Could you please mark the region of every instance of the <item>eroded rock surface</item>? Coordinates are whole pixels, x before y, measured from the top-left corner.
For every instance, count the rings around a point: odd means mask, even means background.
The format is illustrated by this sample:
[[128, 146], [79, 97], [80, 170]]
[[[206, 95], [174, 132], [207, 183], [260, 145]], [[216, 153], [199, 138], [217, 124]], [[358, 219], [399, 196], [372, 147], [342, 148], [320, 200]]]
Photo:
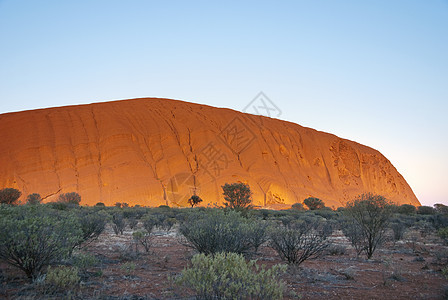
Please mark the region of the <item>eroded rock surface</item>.
[[255, 205], [276, 208], [285, 208], [310, 196], [321, 198], [329, 206], [339, 207], [360, 193], [371, 192], [381, 194], [398, 203], [420, 204], [405, 180], [388, 160], [379, 152], [366, 146], [289, 122], [186, 102], [164, 99], [134, 99], [129, 100], [10, 113], [0, 115], [0, 187], [15, 187], [23, 192], [22, 200], [30, 193], [39, 193], [46, 201], [54, 201], [60, 193], [76, 191], [82, 196], [82, 204], [93, 205], [99, 201], [111, 206], [117, 202], [153, 206], [165, 204], [172, 206], [188, 206], [187, 200], [195, 191], [204, 201], [204, 205], [223, 202], [221, 184], [240, 181], [248, 183], [253, 191]]

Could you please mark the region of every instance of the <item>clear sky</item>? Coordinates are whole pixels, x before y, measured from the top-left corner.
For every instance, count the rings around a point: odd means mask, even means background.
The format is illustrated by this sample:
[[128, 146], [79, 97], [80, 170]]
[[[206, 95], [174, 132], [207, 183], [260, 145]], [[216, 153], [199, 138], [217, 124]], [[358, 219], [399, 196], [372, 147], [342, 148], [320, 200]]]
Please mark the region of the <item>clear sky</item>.
[[0, 113], [58, 106], [143, 97], [164, 97], [241, 110], [262, 90], [282, 111], [280, 118], [356, 141], [379, 150], [390, 160], [411, 186], [423, 205], [448, 202], [448, 0], [322, 1], [318, 0], [298, 1], [120, 1], [106, 0], [46, 1], [0, 0]]

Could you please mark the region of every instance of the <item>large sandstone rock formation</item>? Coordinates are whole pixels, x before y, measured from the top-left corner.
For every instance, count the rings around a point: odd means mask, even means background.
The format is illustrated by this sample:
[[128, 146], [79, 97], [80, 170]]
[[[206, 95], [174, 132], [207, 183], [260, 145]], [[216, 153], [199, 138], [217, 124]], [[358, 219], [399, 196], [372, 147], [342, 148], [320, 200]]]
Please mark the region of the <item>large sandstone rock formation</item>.
[[230, 110], [166, 99], [135, 99], [129, 100], [10, 113], [0, 115], [0, 187], [15, 187], [23, 192], [23, 198], [30, 193], [39, 193], [46, 201], [54, 201], [60, 193], [76, 191], [82, 196], [82, 204], [92, 205], [100, 201], [110, 206], [117, 202], [154, 206], [165, 204], [172, 206], [187, 206], [187, 200], [194, 192], [204, 199], [203, 205], [219, 203], [223, 201], [221, 184], [241, 181], [249, 184], [254, 193], [253, 198], [256, 205], [274, 208], [288, 207], [311, 196], [323, 199], [327, 206], [339, 207], [360, 193], [369, 192], [381, 194], [398, 203], [420, 204], [405, 180], [382, 154], [373, 149], [339, 137], [284, 121]]

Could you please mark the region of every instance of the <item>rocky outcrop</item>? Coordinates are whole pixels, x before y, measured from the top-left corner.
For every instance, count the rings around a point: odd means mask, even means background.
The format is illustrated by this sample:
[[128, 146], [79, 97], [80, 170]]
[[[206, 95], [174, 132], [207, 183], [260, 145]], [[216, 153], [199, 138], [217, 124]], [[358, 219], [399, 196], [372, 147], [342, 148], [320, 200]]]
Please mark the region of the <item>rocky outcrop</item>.
[[10, 113], [0, 115], [0, 187], [12, 187], [20, 189], [24, 195], [37, 192], [47, 201], [55, 200], [60, 193], [76, 191], [82, 196], [82, 204], [92, 205], [100, 201], [108, 205], [120, 202], [150, 206], [166, 204], [172, 206], [187, 206], [187, 199], [195, 192], [204, 199], [203, 205], [219, 203], [223, 200], [221, 184], [241, 181], [249, 184], [254, 193], [254, 204], [281, 209], [311, 196], [323, 199], [327, 206], [338, 207], [362, 192], [379, 193], [398, 203], [420, 204], [405, 180], [385, 157], [376, 150], [342, 138], [285, 121], [219, 108], [166, 99], [135, 99], [129, 100]]

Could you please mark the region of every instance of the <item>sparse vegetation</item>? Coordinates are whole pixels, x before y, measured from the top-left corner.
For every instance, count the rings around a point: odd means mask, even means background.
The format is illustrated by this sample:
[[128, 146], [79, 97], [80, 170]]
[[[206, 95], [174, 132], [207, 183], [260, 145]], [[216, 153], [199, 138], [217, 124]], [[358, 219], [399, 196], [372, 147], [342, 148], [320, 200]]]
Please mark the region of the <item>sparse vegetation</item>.
[[[97, 297], [89, 292], [94, 289], [109, 294], [100, 284], [106, 280], [113, 285], [111, 278], [122, 278], [149, 288], [145, 282], [157, 281], [162, 276], [179, 276], [174, 280], [180, 284], [181, 290], [166, 285], [163, 289], [151, 290], [158, 298], [200, 297], [200, 288], [206, 286], [225, 292], [240, 274], [247, 274], [242, 278], [252, 285], [246, 289], [250, 294], [258, 284], [252, 282], [268, 277], [258, 277], [262, 261], [270, 265], [284, 261], [289, 263], [288, 272], [282, 275], [290, 287], [288, 296], [294, 297], [296, 291], [309, 297], [317, 296], [302, 285], [297, 285], [297, 275], [317, 285], [331, 283], [339, 279], [338, 285], [366, 288], [363, 260], [349, 258], [357, 252], [366, 254], [366, 240], [356, 219], [350, 217], [351, 207], [334, 210], [327, 208], [304, 210], [300, 207], [284, 210], [259, 210], [206, 208], [202, 207], [178, 209], [165, 206], [155, 208], [139, 207], [108, 207], [101, 205], [91, 207], [75, 205], [63, 202], [55, 202], [50, 204], [17, 206], [11, 205], [0, 206], [0, 226], [6, 223], [19, 224], [17, 229], [0, 231], [0, 250], [12, 242], [3, 243], [6, 231], [11, 240], [34, 257], [33, 245], [52, 236], [58, 236], [59, 242], [45, 242], [49, 246], [38, 248], [55, 251], [51, 258], [23, 276], [24, 282], [29, 275], [33, 280], [29, 287], [20, 292], [23, 297]], [[436, 271], [428, 274], [428, 280], [440, 280], [435, 276], [447, 273], [446, 229], [448, 225], [448, 217], [444, 212], [444, 207], [439, 205], [432, 214], [413, 213], [412, 206], [392, 206], [383, 238], [384, 249], [368, 268], [377, 270], [380, 282], [374, 282], [387, 290], [396, 281], [415, 280], [416, 275], [402, 271], [414, 268], [414, 274], [421, 268]], [[207, 259], [233, 254], [259, 258], [250, 268], [251, 276], [235, 267], [229, 267], [238, 274], [225, 285], [217, 279], [190, 284], [184, 274], [179, 275], [182, 268], [193, 269], [192, 265], [187, 264], [185, 258], [190, 259], [195, 252], [208, 253]], [[8, 274], [15, 268], [6, 266], [6, 259], [0, 257], [0, 283], [12, 291], [21, 269], [17, 265], [13, 275]], [[225, 262], [219, 270], [208, 268], [206, 272], [192, 271], [199, 280], [208, 274], [223, 274]], [[19, 232], [41, 232], [30, 236], [42, 236], [27, 243], [24, 235]], [[269, 299], [268, 291], [275, 289], [275, 281], [272, 286], [263, 283], [264, 297]], [[350, 248], [342, 234], [348, 237], [355, 249]], [[377, 262], [384, 262], [385, 252], [389, 256], [385, 265]], [[414, 256], [409, 259], [400, 260], [403, 255]], [[308, 264], [303, 262], [314, 258], [318, 260]], [[183, 236], [172, 236], [173, 229]], [[13, 211], [18, 211], [13, 221], [11, 217]], [[183, 246], [188, 246], [193, 251], [185, 251]], [[246, 264], [251, 263], [243, 258]]]

